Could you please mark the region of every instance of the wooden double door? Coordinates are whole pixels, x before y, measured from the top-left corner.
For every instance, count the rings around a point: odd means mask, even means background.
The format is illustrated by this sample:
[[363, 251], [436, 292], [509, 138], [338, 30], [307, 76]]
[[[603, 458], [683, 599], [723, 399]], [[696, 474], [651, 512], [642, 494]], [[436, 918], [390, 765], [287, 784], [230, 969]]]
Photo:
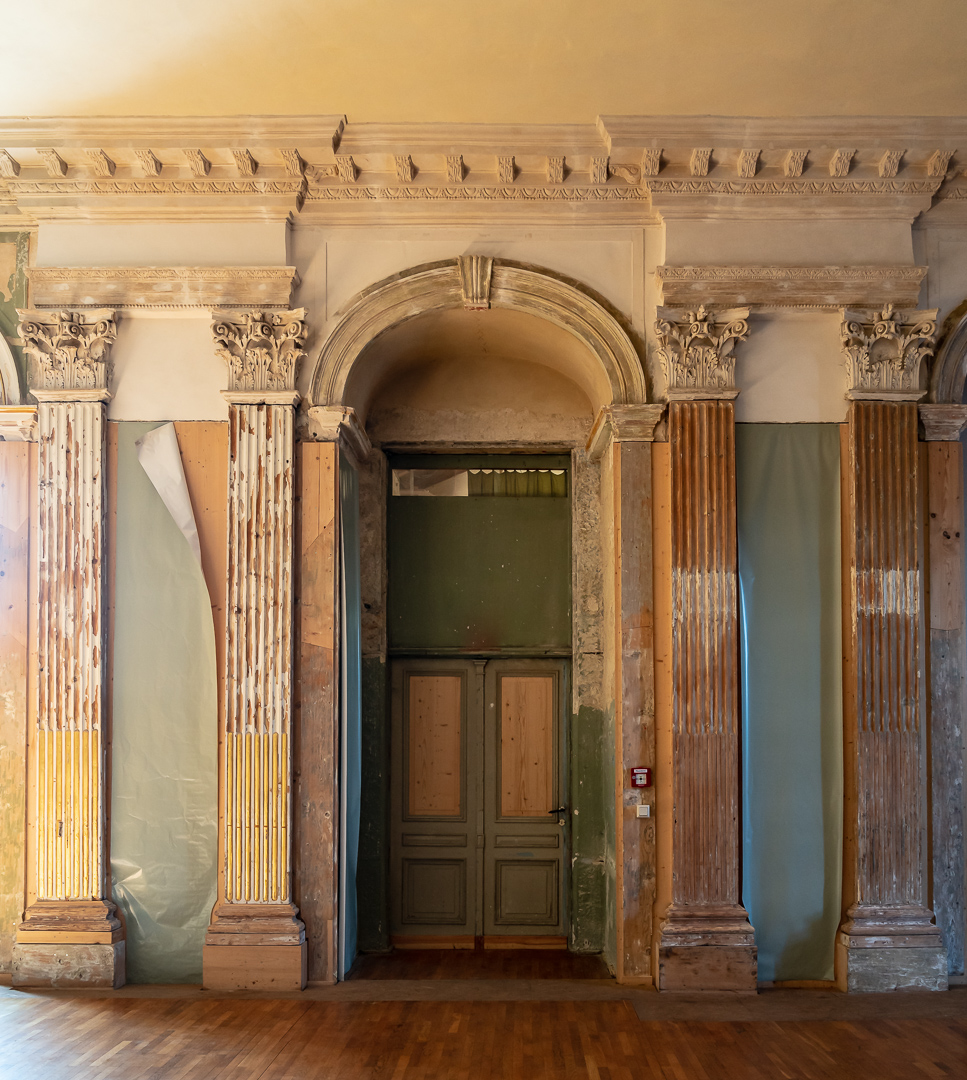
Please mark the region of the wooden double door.
[[449, 939], [448, 944], [470, 944], [474, 937], [524, 941], [529, 938], [557, 939], [563, 945], [566, 921], [564, 885], [569, 814], [566, 808], [565, 729], [566, 661], [542, 659], [408, 659], [394, 661], [392, 705], [391, 848], [391, 930], [397, 945], [424, 938]]

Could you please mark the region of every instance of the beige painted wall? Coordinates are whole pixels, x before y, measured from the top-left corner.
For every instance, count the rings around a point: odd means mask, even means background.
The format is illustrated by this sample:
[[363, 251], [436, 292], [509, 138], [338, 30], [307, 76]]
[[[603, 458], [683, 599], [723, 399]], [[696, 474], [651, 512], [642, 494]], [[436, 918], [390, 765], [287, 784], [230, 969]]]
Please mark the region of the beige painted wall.
[[403, 4], [395, 0], [279, 0], [269, 8], [260, 0], [183, 0], [133, 4], [128, 0], [48, 0], [13, 7], [5, 14], [4, 31], [11, 43], [0, 71], [0, 101], [6, 114], [134, 114], [347, 113], [352, 121], [590, 122], [598, 113], [792, 115], [827, 114], [959, 114], [967, 112], [967, 20], [961, 0], [730, 0], [634, 0], [460, 3], [432, 0]]

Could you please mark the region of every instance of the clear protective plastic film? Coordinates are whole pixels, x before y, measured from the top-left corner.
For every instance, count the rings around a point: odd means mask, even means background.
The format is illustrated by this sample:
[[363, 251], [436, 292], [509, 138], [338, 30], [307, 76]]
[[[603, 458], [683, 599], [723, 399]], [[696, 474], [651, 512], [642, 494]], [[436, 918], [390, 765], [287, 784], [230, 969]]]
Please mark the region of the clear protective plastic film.
[[130, 422], [118, 424], [116, 562], [114, 642], [111, 861], [114, 898], [126, 921], [127, 979], [133, 983], [201, 982], [202, 946], [216, 892], [217, 830], [217, 677], [211, 604], [198, 557], [190, 502], [173, 426]]

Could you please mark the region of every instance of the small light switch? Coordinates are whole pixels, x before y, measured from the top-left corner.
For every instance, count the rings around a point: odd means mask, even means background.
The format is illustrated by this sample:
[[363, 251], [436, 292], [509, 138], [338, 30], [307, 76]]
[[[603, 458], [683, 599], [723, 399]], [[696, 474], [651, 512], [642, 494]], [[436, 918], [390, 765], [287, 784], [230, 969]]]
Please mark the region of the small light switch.
[[648, 818], [651, 816], [650, 812], [651, 808], [649, 804], [639, 804], [636, 808], [637, 818]]

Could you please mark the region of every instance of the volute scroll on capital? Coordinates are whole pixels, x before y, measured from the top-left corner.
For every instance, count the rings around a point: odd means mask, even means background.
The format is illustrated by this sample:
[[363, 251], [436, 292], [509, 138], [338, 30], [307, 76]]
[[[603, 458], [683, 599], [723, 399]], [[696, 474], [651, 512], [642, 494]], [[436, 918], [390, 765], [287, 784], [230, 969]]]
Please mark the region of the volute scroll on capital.
[[739, 394], [735, 386], [735, 344], [749, 336], [749, 308], [715, 309], [704, 304], [694, 310], [658, 307], [655, 328], [659, 340], [658, 355], [666, 381], [668, 399], [733, 399]]
[[211, 327], [217, 354], [227, 362], [229, 375], [228, 389], [222, 394], [231, 402], [266, 403], [296, 405], [299, 399], [296, 384], [299, 363], [304, 356], [308, 331], [305, 308], [285, 310], [213, 310]]
[[114, 309], [102, 309], [90, 311], [58, 311], [18, 309], [20, 320], [20, 335], [37, 381], [30, 389], [38, 400], [89, 400], [106, 401], [110, 399], [110, 351], [117, 335]]
[[921, 388], [921, 364], [935, 351], [938, 310], [896, 310], [891, 303], [880, 309], [842, 309], [841, 340], [847, 363], [847, 398], [902, 401], [919, 401], [927, 394], [926, 387]]

